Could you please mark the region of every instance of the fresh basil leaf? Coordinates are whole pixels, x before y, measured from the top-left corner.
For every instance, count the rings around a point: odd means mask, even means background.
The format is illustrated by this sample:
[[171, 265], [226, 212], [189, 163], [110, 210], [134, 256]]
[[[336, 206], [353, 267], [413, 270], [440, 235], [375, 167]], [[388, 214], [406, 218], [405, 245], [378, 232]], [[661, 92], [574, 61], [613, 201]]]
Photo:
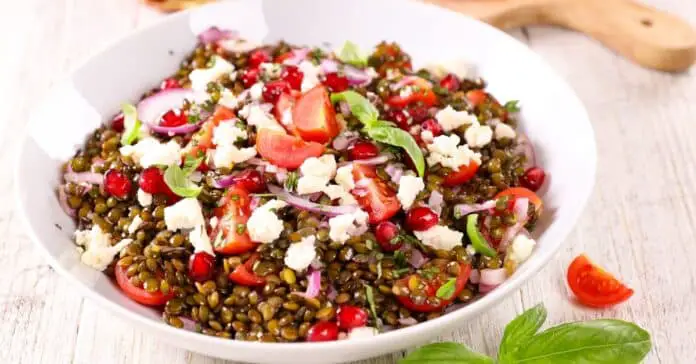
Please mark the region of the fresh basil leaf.
[[509, 112], [519, 112], [520, 110], [519, 104], [519, 100], [512, 100], [510, 101], [509, 101], [504, 104], [504, 108]]
[[349, 41], [346, 41], [338, 56], [339, 59], [344, 62], [353, 65], [357, 67], [365, 67], [367, 64], [367, 57], [362, 53], [357, 44]]
[[527, 310], [506, 325], [499, 351], [499, 358], [504, 358], [508, 356], [528, 339], [535, 335], [545, 321], [547, 316], [547, 312], [542, 303]]
[[494, 360], [487, 356], [471, 351], [469, 348], [462, 344], [451, 342], [443, 342], [441, 343], [435, 343], [423, 346], [411, 352], [398, 362], [398, 364], [493, 364]]
[[122, 145], [130, 145], [138, 138], [140, 130], [141, 125], [141, 121], [137, 117], [137, 110], [134, 105], [128, 104], [122, 104], [122, 112], [124, 119], [124, 127], [125, 129], [122, 135], [120, 140]]
[[205, 157], [194, 158], [193, 156], [187, 155], [185, 158], [184, 162], [184, 166], [182, 170], [185, 175], [187, 176], [189, 175], [197, 169], [200, 164], [201, 164]]
[[377, 120], [372, 123], [371, 123], [370, 127], [396, 127], [396, 125], [395, 123], [391, 121], [381, 120]]
[[410, 157], [414, 164], [419, 175], [419, 176], [423, 176], [425, 171], [425, 162], [423, 154], [415, 139], [407, 132], [401, 129], [390, 127], [383, 127], [381, 126], [367, 129], [367, 134], [373, 139], [379, 142], [403, 148]]
[[527, 340], [513, 353], [499, 363], [504, 364], [591, 364], [639, 364], [651, 349], [651, 341], [650, 334], [635, 324], [619, 320], [607, 319], [600, 319], [591, 321], [563, 324], [544, 331]]
[[379, 116], [379, 112], [371, 102], [355, 91], [348, 90], [340, 93], [335, 93], [331, 95], [331, 102], [334, 103], [341, 101], [347, 102], [352, 114], [368, 128], [375, 122], [376, 122]]
[[436, 292], [436, 297], [447, 300], [451, 299], [455, 292], [456, 284], [456, 278], [450, 278], [447, 282], [439, 287]]
[[188, 179], [188, 174], [177, 165], [170, 165], [165, 171], [164, 176], [164, 180], [168, 187], [177, 195], [183, 197], [196, 197], [202, 191], [202, 187], [196, 185]]

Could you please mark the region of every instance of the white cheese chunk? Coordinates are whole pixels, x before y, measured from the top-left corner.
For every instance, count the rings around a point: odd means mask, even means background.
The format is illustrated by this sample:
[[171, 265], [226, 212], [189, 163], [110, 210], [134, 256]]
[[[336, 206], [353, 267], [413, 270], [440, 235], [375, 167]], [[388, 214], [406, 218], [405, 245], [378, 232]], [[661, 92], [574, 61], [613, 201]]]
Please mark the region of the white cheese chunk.
[[474, 256], [477, 253], [475, 248], [470, 244], [468, 244], [465, 248], [466, 253], [470, 256]]
[[131, 234], [135, 233], [140, 226], [143, 222], [142, 218], [138, 215], [133, 218], [127, 229], [128, 233]]
[[212, 59], [213, 63], [211, 68], [195, 69], [189, 75], [189, 79], [191, 82], [191, 89], [198, 91], [206, 91], [208, 83], [215, 81], [223, 75], [231, 73], [234, 69], [234, 65], [227, 61], [223, 58], [217, 55]]
[[160, 143], [156, 138], [146, 138], [141, 140], [136, 145], [127, 145], [120, 148], [120, 151], [123, 156], [130, 156], [135, 162], [140, 164], [144, 168], [154, 165], [163, 165], [167, 166], [180, 163], [181, 159], [181, 148], [177, 142], [172, 140], [166, 143]]
[[225, 88], [221, 93], [220, 98], [218, 102], [221, 105], [231, 109], [236, 109], [239, 105], [240, 101], [229, 89]]
[[379, 331], [375, 328], [367, 326], [358, 327], [351, 329], [348, 335], [348, 339], [364, 339], [373, 337], [379, 334]]
[[100, 271], [106, 269], [113, 260], [115, 255], [132, 242], [132, 239], [124, 239], [112, 246], [111, 243], [111, 235], [103, 232], [99, 226], [95, 224], [90, 230], [79, 230], [75, 231], [75, 242], [82, 248], [81, 259], [82, 263]]
[[340, 199], [340, 205], [356, 205], [357, 201], [352, 195], [352, 194], [341, 186], [340, 185], [330, 184], [323, 189], [323, 192], [332, 200]]
[[189, 232], [189, 240], [193, 246], [195, 252], [205, 252], [213, 256], [215, 256], [211, 242], [204, 225], [199, 225]]
[[245, 117], [248, 124], [256, 127], [257, 131], [264, 128], [279, 131], [286, 133], [286, 131], [278, 122], [273, 116], [269, 114], [265, 111], [257, 104], [248, 104], [239, 112], [240, 116]]
[[354, 213], [342, 214], [329, 219], [329, 236], [332, 241], [343, 243], [348, 240], [351, 236], [359, 233], [365, 229], [369, 215], [364, 211], [359, 209]]
[[427, 143], [432, 143], [434, 137], [433, 133], [429, 130], [422, 130], [420, 134], [422, 140]]
[[144, 207], [150, 206], [152, 203], [153, 198], [152, 194], [146, 192], [141, 189], [138, 189], [137, 194], [137, 199], [139, 204]]
[[451, 60], [447, 60], [436, 64], [427, 65], [426, 68], [430, 72], [437, 77], [444, 77], [448, 73], [452, 73], [457, 76], [461, 80], [467, 78], [471, 79], [476, 77], [476, 70], [474, 66], [470, 63], [466, 61], [459, 59], [455, 59]]
[[228, 51], [232, 52], [243, 53], [248, 52], [260, 46], [260, 44], [256, 42], [240, 38], [235, 38], [233, 39], [224, 39], [219, 41], [218, 44], [223, 48]]
[[230, 167], [235, 163], [240, 163], [250, 159], [257, 155], [257, 150], [253, 147], [239, 148], [233, 144], [239, 140], [247, 139], [248, 136], [246, 131], [239, 128], [231, 122], [221, 122], [214, 130], [213, 143], [217, 146], [212, 155], [213, 164], [218, 168], [225, 167]]
[[441, 110], [436, 113], [435, 117], [438, 122], [442, 127], [445, 132], [451, 131], [463, 125], [468, 125], [478, 123], [476, 116], [465, 111], [457, 111], [452, 108], [450, 104], [447, 107]]
[[400, 178], [399, 183], [399, 187], [397, 197], [401, 204], [404, 210], [408, 210], [413, 204], [419, 192], [421, 192], [425, 187], [425, 185], [422, 178], [417, 177], [415, 176], [405, 175]]
[[335, 178], [335, 182], [346, 190], [349, 191], [353, 189], [355, 185], [353, 174], [353, 164], [348, 164], [337, 169]]
[[173, 231], [181, 229], [193, 229], [205, 223], [200, 204], [196, 198], [184, 198], [175, 204], [167, 207], [164, 210], [164, 220], [168, 230]]
[[301, 239], [299, 242], [291, 244], [288, 248], [284, 260], [285, 265], [298, 272], [303, 271], [309, 267], [313, 260], [317, 257], [315, 247], [315, 243], [316, 239], [315, 236], [308, 236]]
[[256, 101], [258, 101], [262, 99], [263, 90], [265, 85], [261, 82], [257, 82], [249, 89], [249, 93], [251, 100]]
[[301, 91], [305, 92], [311, 89], [320, 84], [319, 75], [319, 68], [310, 61], [305, 60], [298, 65], [298, 69], [303, 73], [303, 77], [301, 85]]
[[536, 244], [536, 241], [522, 234], [518, 234], [513, 240], [508, 250], [508, 254], [507, 258], [519, 264], [527, 260], [531, 255]]
[[276, 214], [277, 210], [287, 206], [287, 203], [279, 200], [271, 200], [253, 211], [247, 222], [247, 230], [252, 241], [263, 243], [270, 243], [279, 238], [284, 228], [283, 222]]
[[446, 250], [450, 250], [457, 246], [461, 246], [464, 234], [456, 230], [453, 230], [445, 226], [440, 225], [436, 225], [425, 231], [415, 231], [414, 234], [422, 243], [435, 249]]
[[334, 155], [327, 154], [320, 157], [319, 158], [313, 157], [306, 159], [299, 168], [302, 175], [298, 180], [297, 185], [297, 194], [309, 194], [323, 191], [326, 186], [336, 173], [336, 163]]
[[496, 125], [494, 133], [496, 140], [509, 139], [513, 139], [517, 136], [515, 131], [511, 126], [501, 122], [502, 123], [500, 123]]
[[480, 153], [475, 152], [469, 149], [468, 145], [459, 145], [460, 139], [457, 135], [453, 134], [448, 136], [442, 135], [434, 138], [432, 143], [426, 145], [430, 153], [427, 158], [428, 164], [432, 166], [438, 164], [456, 170], [463, 165], [469, 165], [470, 161], [474, 161], [480, 165], [481, 163], [481, 157]]
[[491, 142], [493, 135], [493, 131], [490, 126], [484, 125], [483, 126], [477, 123], [475, 123], [468, 127], [465, 132], [465, 138], [468, 145], [473, 148], [481, 148]]

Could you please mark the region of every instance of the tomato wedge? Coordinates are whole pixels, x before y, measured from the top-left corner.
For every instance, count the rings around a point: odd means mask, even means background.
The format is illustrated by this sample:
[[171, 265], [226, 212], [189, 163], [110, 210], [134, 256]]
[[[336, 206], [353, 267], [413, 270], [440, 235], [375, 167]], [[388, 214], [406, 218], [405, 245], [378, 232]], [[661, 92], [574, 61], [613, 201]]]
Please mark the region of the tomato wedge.
[[126, 268], [116, 265], [114, 270], [117, 283], [121, 290], [131, 299], [141, 304], [149, 306], [161, 306], [171, 299], [175, 296], [173, 292], [168, 293], [166, 295], [159, 291], [155, 292], [147, 292], [144, 288], [138, 287], [132, 284], [126, 272]]
[[291, 134], [296, 136], [300, 136], [298, 131], [293, 122], [293, 115], [292, 115], [294, 106], [296, 103], [300, 93], [294, 90], [292, 94], [284, 93], [280, 95], [273, 109], [274, 116], [287, 131]]
[[351, 192], [361, 206], [369, 215], [369, 223], [375, 224], [388, 219], [395, 215], [400, 210], [400, 204], [395, 192], [377, 175], [373, 167], [365, 165], [354, 165], [353, 170], [353, 176], [356, 186]]
[[488, 96], [485, 91], [480, 89], [475, 89], [477, 90], [471, 90], [466, 93], [466, 96], [470, 103], [474, 106], [478, 106], [484, 103], [488, 98]]
[[263, 158], [280, 167], [291, 169], [297, 169], [307, 158], [321, 156], [326, 148], [323, 145], [315, 142], [307, 142], [297, 137], [286, 134], [280, 131], [268, 129], [262, 129], [257, 132], [256, 143], [256, 147], [258, 152]]
[[244, 264], [242, 264], [236, 267], [235, 270], [228, 275], [228, 278], [232, 281], [239, 284], [247, 286], [257, 286], [265, 284], [265, 279], [253, 273], [253, 266], [255, 262], [259, 259], [258, 253], [254, 253]]
[[567, 280], [570, 288], [581, 304], [591, 307], [600, 308], [612, 306], [625, 301], [632, 296], [634, 291], [619, 281], [611, 274], [605, 271], [591, 262], [588, 257], [583, 254], [575, 258], [568, 269], [567, 276]]
[[406, 76], [409, 77], [402, 88], [408, 87], [412, 88], [410, 92], [399, 92], [399, 94], [391, 96], [387, 99], [387, 103], [391, 106], [399, 108], [402, 108], [414, 103], [420, 102], [425, 106], [433, 106], [437, 101], [437, 96], [433, 91], [430, 82], [422, 78], [415, 76]]
[[[522, 187], [512, 187], [498, 193], [494, 198], [497, 199], [504, 196], [508, 196], [512, 197], [511, 202], [519, 198], [527, 198], [535, 207], [535, 213], [540, 214], [543, 208], [543, 203], [539, 196], [532, 191], [526, 188]], [[512, 207], [515, 203], [510, 203], [508, 206]]]
[[445, 176], [443, 181], [443, 185], [450, 187], [459, 185], [467, 182], [471, 180], [476, 174], [478, 170], [479, 166], [476, 162], [472, 160], [468, 165], [464, 165], [460, 166], [458, 170], [449, 173]]
[[241, 254], [249, 251], [258, 245], [251, 241], [246, 229], [246, 223], [250, 215], [249, 205], [250, 203], [250, 198], [247, 192], [243, 189], [234, 185], [229, 188], [222, 201], [222, 205], [214, 210], [214, 214], [219, 220], [218, 224], [211, 233], [211, 239], [215, 251], [222, 254]]
[[[421, 303], [416, 303], [409, 295], [396, 296], [397, 299], [403, 306], [412, 311], [421, 312], [431, 312], [441, 310], [454, 301], [464, 288], [468, 280], [471, 273], [471, 264], [460, 263], [459, 273], [454, 284], [454, 289], [452, 294], [449, 299], [439, 298], [439, 303], [435, 304], [425, 302]], [[397, 281], [395, 285], [402, 285], [408, 287], [409, 281], [414, 275], [425, 284], [425, 292], [427, 297], [436, 297], [438, 289], [447, 282], [442, 280], [441, 276], [436, 273], [446, 271], [447, 261], [442, 259], [436, 259], [423, 266], [419, 273], [412, 274]], [[428, 271], [429, 269], [435, 277], [426, 277], [423, 272]]]
[[339, 133], [339, 129], [334, 109], [330, 101], [327, 89], [320, 84], [299, 97], [293, 110], [292, 116], [295, 127], [302, 139], [324, 144], [329, 142]]

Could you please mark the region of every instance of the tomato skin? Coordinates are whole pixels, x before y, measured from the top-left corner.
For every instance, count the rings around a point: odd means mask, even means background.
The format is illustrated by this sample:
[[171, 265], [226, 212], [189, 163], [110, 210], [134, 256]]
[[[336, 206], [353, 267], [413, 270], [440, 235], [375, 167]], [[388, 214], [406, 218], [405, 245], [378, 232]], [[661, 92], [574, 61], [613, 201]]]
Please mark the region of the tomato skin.
[[374, 224], [387, 220], [396, 214], [399, 210], [401, 206], [395, 193], [376, 173], [373, 167], [366, 165], [354, 165], [353, 170], [353, 175], [354, 181], [358, 184], [364, 183], [364, 185], [354, 188], [350, 193], [355, 197], [359, 204], [369, 215], [369, 223]]
[[228, 278], [232, 281], [239, 284], [247, 286], [257, 286], [265, 284], [265, 279], [253, 273], [253, 266], [255, 262], [259, 259], [258, 253], [254, 253], [244, 264], [242, 264], [236, 267], [235, 270], [228, 275]]
[[472, 160], [468, 165], [462, 165], [455, 173], [454, 171], [447, 174], [442, 182], [444, 186], [453, 187], [467, 182], [471, 180], [476, 174], [478, 170], [479, 166], [476, 162]]
[[387, 99], [387, 102], [391, 107], [402, 108], [414, 103], [420, 102], [425, 106], [433, 106], [437, 101], [437, 95], [432, 91], [432, 87], [428, 81], [419, 77], [413, 76], [410, 81], [406, 83], [404, 87], [409, 86], [415, 86], [419, 89], [413, 91], [407, 96], [402, 96], [399, 94], [391, 96]]
[[257, 132], [256, 143], [256, 147], [259, 154], [264, 158], [277, 166], [289, 169], [296, 169], [307, 159], [311, 157], [318, 157], [322, 155], [325, 149], [324, 145], [314, 142], [306, 142], [299, 138], [280, 131], [268, 129], [262, 129]]
[[[460, 263], [460, 270], [455, 283], [455, 289], [451, 299], [445, 300], [441, 299], [439, 305], [433, 305], [425, 303], [417, 304], [408, 296], [396, 296], [397, 299], [403, 306], [412, 311], [421, 312], [432, 312], [441, 310], [448, 305], [453, 302], [455, 298], [459, 295], [464, 288], [469, 278], [472, 269], [470, 264]], [[429, 282], [426, 291], [429, 297], [435, 296], [437, 289], [446, 282]], [[411, 275], [407, 276], [398, 280], [406, 285]]]
[[611, 274], [605, 271], [591, 262], [588, 257], [583, 254], [575, 258], [568, 269], [567, 276], [568, 285], [577, 298], [580, 303], [586, 306], [597, 308], [609, 307], [623, 302], [629, 299], [634, 293], [633, 289], [629, 288], [618, 280]]
[[137, 302], [144, 305], [155, 307], [164, 305], [169, 300], [175, 296], [173, 291], [166, 295], [159, 291], [153, 293], [149, 292], [142, 288], [134, 286], [130, 281], [126, 273], [126, 269], [117, 264], [114, 270], [117, 283], [120, 288], [128, 297]]
[[[246, 223], [250, 215], [249, 205], [250, 203], [250, 198], [246, 190], [234, 185], [228, 189], [228, 190], [222, 201], [222, 205], [214, 210], [214, 214], [219, 220], [218, 224], [212, 232], [210, 238], [213, 243], [215, 251], [221, 254], [241, 254], [249, 251], [256, 247], [256, 243], [252, 242], [246, 230]], [[244, 225], [244, 229], [241, 233], [237, 230], [239, 225]], [[222, 234], [222, 241], [216, 241], [218, 234]]]
[[[536, 213], [541, 213], [543, 207], [543, 203], [541, 199], [538, 195], [532, 191], [526, 188], [522, 187], [512, 187], [498, 193], [494, 198], [497, 199], [504, 196], [508, 196], [512, 197], [511, 202], [519, 198], [525, 198], [529, 199], [529, 202], [533, 204], [535, 208]], [[510, 206], [514, 206], [514, 203], [508, 205]]]
[[470, 103], [474, 106], [478, 106], [484, 103], [488, 98], [488, 96], [485, 91], [484, 91], [480, 89], [475, 89], [477, 90], [471, 90], [466, 93], [466, 96]]
[[293, 122], [300, 136], [305, 140], [324, 144], [329, 142], [339, 133], [339, 129], [334, 109], [331, 103], [327, 89], [323, 86], [318, 86], [301, 95], [295, 105], [292, 112]]
[[292, 116], [292, 111], [297, 100], [299, 96], [299, 92], [294, 91], [290, 93], [285, 93], [280, 96], [274, 107], [273, 112], [275, 117], [286, 130], [291, 134], [295, 136], [300, 136], [298, 131], [293, 122], [285, 123], [284, 124], [283, 119], [289, 113], [290, 116]]

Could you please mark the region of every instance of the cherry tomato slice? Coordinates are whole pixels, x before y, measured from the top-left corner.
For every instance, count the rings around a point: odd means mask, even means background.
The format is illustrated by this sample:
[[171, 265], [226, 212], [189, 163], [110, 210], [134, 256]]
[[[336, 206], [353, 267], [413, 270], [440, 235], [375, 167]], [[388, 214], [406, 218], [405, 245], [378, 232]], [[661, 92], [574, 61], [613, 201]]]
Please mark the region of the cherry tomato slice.
[[488, 96], [485, 91], [480, 89], [475, 89], [477, 90], [471, 90], [466, 93], [466, 96], [470, 103], [474, 106], [478, 106], [484, 103], [488, 98]]
[[[526, 188], [522, 187], [512, 187], [502, 191], [495, 196], [495, 199], [505, 196], [511, 196], [511, 202], [519, 198], [527, 198], [535, 207], [535, 213], [540, 214], [543, 208], [543, 203], [540, 197], [530, 190]], [[511, 209], [514, 203], [508, 205]]]
[[570, 288], [577, 298], [580, 303], [587, 306], [596, 308], [609, 307], [625, 301], [632, 296], [634, 291], [619, 281], [614, 276], [595, 265], [584, 254], [575, 258], [568, 269], [567, 276], [567, 280]]
[[118, 265], [117, 264], [114, 270], [117, 283], [121, 290], [131, 299], [141, 304], [155, 307], [164, 305], [169, 300], [174, 297], [173, 291], [166, 295], [159, 291], [155, 292], [147, 292], [144, 288], [138, 287], [132, 284], [126, 273], [126, 269]]
[[324, 144], [329, 142], [339, 133], [339, 129], [334, 109], [330, 101], [328, 92], [325, 87], [320, 85], [310, 90], [301, 96], [297, 101], [293, 110], [292, 116], [294, 124], [302, 139]]
[[228, 275], [229, 279], [236, 283], [247, 286], [257, 286], [265, 284], [265, 279], [253, 273], [253, 265], [259, 258], [259, 254], [253, 254], [245, 263], [236, 267], [235, 270]]
[[266, 129], [262, 129], [257, 132], [256, 145], [257, 150], [261, 156], [275, 165], [285, 168], [292, 169], [296, 169], [307, 159], [311, 157], [318, 157], [322, 155], [325, 149], [324, 145], [314, 142], [307, 142], [297, 137], [276, 130]]
[[437, 95], [433, 92], [431, 84], [426, 80], [416, 76], [407, 76], [410, 77], [403, 87], [411, 87], [412, 91], [403, 95], [401, 93], [391, 96], [387, 100], [388, 104], [393, 107], [402, 108], [414, 103], [421, 102], [425, 107], [434, 105], [437, 101]]
[[250, 198], [247, 192], [243, 189], [237, 186], [232, 186], [228, 190], [222, 201], [222, 205], [214, 210], [214, 214], [219, 220], [218, 224], [213, 230], [211, 234], [211, 239], [215, 251], [222, 254], [241, 254], [249, 251], [258, 245], [251, 241], [246, 229], [246, 223], [250, 215], [249, 205], [250, 203]]
[[375, 224], [388, 219], [395, 215], [400, 210], [400, 204], [395, 192], [377, 175], [374, 168], [366, 165], [354, 165], [353, 170], [353, 176], [354, 180], [358, 186], [351, 191], [351, 192], [361, 206], [369, 215], [369, 223]]
[[471, 180], [476, 174], [478, 170], [479, 166], [476, 162], [472, 160], [468, 165], [463, 165], [456, 171], [450, 172], [445, 176], [443, 181], [443, 185], [450, 187], [459, 185], [467, 182]]
[[[422, 303], [416, 303], [408, 296], [396, 296], [397, 300], [407, 309], [418, 312], [432, 312], [441, 310], [454, 301], [464, 288], [468, 280], [471, 273], [471, 264], [460, 263], [460, 270], [455, 282], [453, 293], [448, 300], [440, 298], [439, 304], [430, 304], [426, 302]], [[446, 282], [437, 277], [433, 279], [429, 279], [421, 273], [415, 273], [418, 278], [425, 281], [426, 287], [425, 292], [428, 297], [436, 297], [437, 290]], [[440, 271], [446, 270], [445, 266], [448, 262], [438, 259], [429, 266], [436, 268]], [[398, 284], [404, 285], [408, 286], [408, 282], [412, 275], [399, 279]], [[426, 270], [429, 265], [425, 265]]]

